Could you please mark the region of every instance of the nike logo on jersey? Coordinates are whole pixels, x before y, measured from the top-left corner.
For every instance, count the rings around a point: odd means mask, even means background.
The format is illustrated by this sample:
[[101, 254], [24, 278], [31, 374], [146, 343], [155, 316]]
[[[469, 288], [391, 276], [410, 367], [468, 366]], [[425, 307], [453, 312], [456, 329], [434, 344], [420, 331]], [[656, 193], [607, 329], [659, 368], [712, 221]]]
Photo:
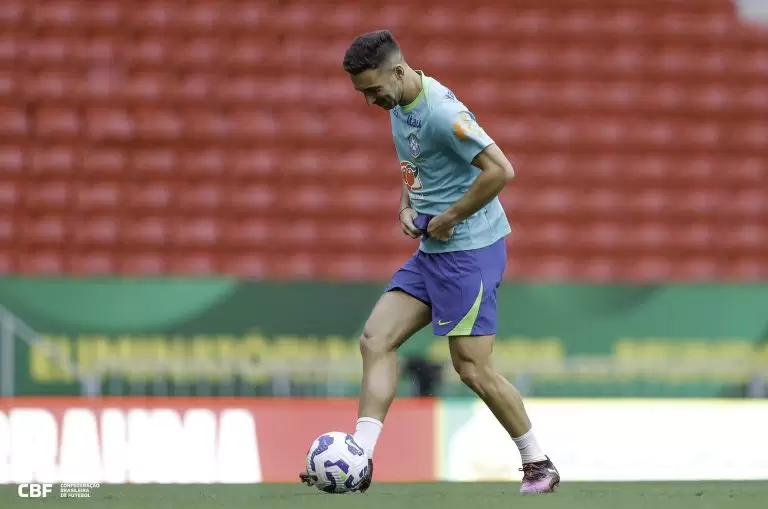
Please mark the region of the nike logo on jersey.
[[453, 321], [445, 321], [439, 320], [438, 323], [439, 326], [443, 326], [451, 323]]

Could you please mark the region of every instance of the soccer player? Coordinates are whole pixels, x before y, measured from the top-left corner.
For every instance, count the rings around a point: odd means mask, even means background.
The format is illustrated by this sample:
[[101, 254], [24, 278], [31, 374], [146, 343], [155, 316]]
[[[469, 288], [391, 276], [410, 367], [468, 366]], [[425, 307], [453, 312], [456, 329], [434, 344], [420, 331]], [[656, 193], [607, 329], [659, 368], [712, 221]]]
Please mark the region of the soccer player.
[[[419, 250], [397, 271], [367, 320], [360, 341], [363, 371], [355, 438], [369, 457], [368, 474], [358, 488], [365, 492], [372, 482], [374, 449], [395, 394], [398, 377], [396, 349], [416, 332], [431, 323], [435, 335], [447, 337], [453, 366], [463, 382], [483, 400], [516, 444], [521, 456], [523, 477], [521, 493], [544, 493], [553, 491], [560, 481], [559, 474], [536, 440], [519, 392], [494, 369], [491, 357], [497, 322], [496, 292], [502, 280], [507, 258], [504, 238], [512, 231], [497, 195], [514, 176], [512, 165], [470, 112], [448, 88], [407, 64], [397, 43], [389, 31], [381, 30], [358, 36], [347, 50], [342, 64], [356, 90], [363, 94], [367, 103], [389, 111], [396, 150], [403, 179], [399, 215], [403, 233], [414, 239], [421, 238]], [[299, 479], [308, 484], [313, 483], [309, 472], [302, 472]]]

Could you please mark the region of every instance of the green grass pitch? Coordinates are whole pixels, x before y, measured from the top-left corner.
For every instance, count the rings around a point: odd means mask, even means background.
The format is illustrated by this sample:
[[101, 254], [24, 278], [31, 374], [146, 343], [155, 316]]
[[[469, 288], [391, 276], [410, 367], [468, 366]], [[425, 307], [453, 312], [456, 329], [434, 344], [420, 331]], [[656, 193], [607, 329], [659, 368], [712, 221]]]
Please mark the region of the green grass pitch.
[[[237, 509], [441, 509], [665, 509], [724, 509], [730, 507], [741, 509], [765, 509], [768, 498], [768, 482], [722, 482], [619, 483], [564, 483], [555, 494], [539, 495], [519, 495], [517, 483], [452, 483], [376, 484], [365, 494], [328, 495], [299, 484], [215, 485], [105, 485], [92, 491], [92, 498], [62, 499], [52, 497], [36, 499], [18, 499], [15, 485], [0, 486], [0, 509], [10, 509], [38, 507], [52, 509], [91, 507], [95, 509], [200, 509], [216, 508]], [[54, 496], [59, 494], [54, 486]]]

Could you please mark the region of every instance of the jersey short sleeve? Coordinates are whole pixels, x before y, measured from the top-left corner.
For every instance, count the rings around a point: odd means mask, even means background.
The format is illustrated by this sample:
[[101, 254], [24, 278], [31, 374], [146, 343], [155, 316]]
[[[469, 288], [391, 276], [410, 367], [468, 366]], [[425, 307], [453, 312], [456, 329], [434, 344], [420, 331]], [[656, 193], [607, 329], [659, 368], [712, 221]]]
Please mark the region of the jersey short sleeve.
[[441, 139], [448, 149], [455, 153], [467, 164], [471, 164], [475, 157], [487, 147], [495, 142], [480, 126], [474, 116], [464, 105], [457, 101], [447, 101], [438, 105], [432, 113], [434, 134]]

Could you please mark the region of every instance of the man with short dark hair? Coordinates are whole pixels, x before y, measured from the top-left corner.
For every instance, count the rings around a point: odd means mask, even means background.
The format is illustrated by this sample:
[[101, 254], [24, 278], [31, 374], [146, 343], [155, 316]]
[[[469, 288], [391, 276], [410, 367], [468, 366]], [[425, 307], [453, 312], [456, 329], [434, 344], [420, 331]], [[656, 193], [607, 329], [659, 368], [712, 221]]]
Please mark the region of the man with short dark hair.
[[[431, 321], [435, 335], [447, 337], [453, 365], [463, 382], [483, 400], [518, 446], [523, 464], [522, 493], [551, 493], [560, 481], [559, 474], [536, 440], [519, 392], [493, 368], [491, 356], [497, 321], [496, 291], [502, 280], [507, 261], [505, 237], [512, 231], [497, 195], [514, 176], [513, 168], [501, 150], [478, 124], [473, 114], [448, 88], [407, 64], [397, 43], [389, 31], [381, 30], [358, 36], [344, 55], [343, 66], [357, 91], [363, 94], [368, 105], [374, 104], [390, 111], [393, 136], [403, 178], [399, 217], [403, 234], [422, 241], [416, 253], [397, 271], [366, 322], [360, 343], [364, 368], [355, 438], [369, 457], [369, 472], [356, 489], [366, 491], [372, 482], [373, 453], [387, 413], [395, 395], [398, 376], [396, 351], [400, 345]], [[312, 472], [302, 472], [301, 481], [312, 484]]]

